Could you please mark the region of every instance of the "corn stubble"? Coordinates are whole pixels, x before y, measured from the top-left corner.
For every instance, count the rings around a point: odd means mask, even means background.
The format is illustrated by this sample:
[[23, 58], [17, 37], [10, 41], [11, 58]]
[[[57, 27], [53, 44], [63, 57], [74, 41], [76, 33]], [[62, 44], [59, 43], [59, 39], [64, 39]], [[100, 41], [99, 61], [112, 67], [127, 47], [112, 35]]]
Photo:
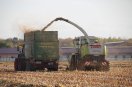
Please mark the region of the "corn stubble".
[[[20, 72], [15, 72], [13, 69], [13, 63], [0, 63], [0, 87], [92, 87], [90, 86], [95, 87], [131, 87], [132, 85], [132, 61], [117, 61], [115, 62], [110, 62], [110, 71], [106, 72], [96, 71], [69, 71], [61, 70], [52, 72], [42, 71], [29, 72], [29, 71], [24, 72], [18, 71]], [[64, 63], [61, 63], [63, 67], [67, 64]]]

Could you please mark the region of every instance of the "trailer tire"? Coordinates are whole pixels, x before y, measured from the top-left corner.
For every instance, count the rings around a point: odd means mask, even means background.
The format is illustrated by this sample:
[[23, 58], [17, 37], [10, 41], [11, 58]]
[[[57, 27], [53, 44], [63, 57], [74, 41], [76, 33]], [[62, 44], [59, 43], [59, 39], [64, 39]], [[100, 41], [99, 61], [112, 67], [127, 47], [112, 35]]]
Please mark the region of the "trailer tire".
[[54, 67], [48, 68], [47, 67], [48, 71], [58, 71], [58, 66]]
[[14, 67], [15, 71], [25, 71], [26, 67], [26, 62], [24, 58], [16, 58], [14, 63]]

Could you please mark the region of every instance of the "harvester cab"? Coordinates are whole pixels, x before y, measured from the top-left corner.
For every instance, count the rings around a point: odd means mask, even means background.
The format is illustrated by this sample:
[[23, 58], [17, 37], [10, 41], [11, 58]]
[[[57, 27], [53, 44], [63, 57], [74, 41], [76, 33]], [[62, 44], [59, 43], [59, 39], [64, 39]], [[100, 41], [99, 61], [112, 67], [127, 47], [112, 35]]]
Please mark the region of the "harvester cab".
[[[105, 49], [104, 49], [102, 44], [100, 44], [97, 38], [93, 36], [88, 36], [89, 38], [89, 44], [87, 41], [84, 36], [80, 36], [82, 37], [76, 37], [73, 41], [74, 46], [77, 48], [79, 53], [83, 56], [89, 53], [89, 54], [97, 56], [100, 55], [105, 55]], [[83, 54], [85, 53], [81, 51], [84, 51], [84, 50], [80, 50], [83, 48], [85, 48], [85, 50], [86, 51], [87, 50], [86, 54]]]

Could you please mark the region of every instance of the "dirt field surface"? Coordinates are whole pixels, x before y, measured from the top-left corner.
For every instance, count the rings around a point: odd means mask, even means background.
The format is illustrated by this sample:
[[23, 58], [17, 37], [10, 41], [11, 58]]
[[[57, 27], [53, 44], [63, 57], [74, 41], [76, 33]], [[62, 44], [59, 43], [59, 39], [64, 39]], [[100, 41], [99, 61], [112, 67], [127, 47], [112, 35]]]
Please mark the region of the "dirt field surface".
[[65, 71], [64, 68], [65, 68], [67, 64], [63, 63], [61, 63], [60, 68], [62, 70], [52, 72], [42, 71], [37, 71], [31, 72], [27, 71], [23, 72], [19, 71], [18, 72], [14, 71], [13, 66], [14, 68], [13, 63], [5, 62], [0, 62], [0, 87], [132, 87], [132, 61], [114, 61], [110, 62], [110, 71], [105, 72], [97, 71]]

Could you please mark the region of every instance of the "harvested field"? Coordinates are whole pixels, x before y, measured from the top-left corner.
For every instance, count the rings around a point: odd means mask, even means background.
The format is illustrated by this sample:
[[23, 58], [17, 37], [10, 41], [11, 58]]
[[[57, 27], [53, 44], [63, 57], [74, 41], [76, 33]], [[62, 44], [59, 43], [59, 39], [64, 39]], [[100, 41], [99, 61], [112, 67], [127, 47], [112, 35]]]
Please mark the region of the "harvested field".
[[0, 65], [0, 87], [132, 87], [132, 61], [114, 61], [110, 62], [110, 71], [106, 72], [96, 71], [65, 71], [63, 68], [65, 68], [67, 64], [65, 63], [59, 63], [61, 64], [60, 68], [61, 68], [59, 71], [50, 72], [44, 71], [40, 71], [28, 72], [30, 71], [23, 72], [19, 71], [19, 72], [14, 71], [13, 67], [13, 63], [7, 63], [1, 62]]

